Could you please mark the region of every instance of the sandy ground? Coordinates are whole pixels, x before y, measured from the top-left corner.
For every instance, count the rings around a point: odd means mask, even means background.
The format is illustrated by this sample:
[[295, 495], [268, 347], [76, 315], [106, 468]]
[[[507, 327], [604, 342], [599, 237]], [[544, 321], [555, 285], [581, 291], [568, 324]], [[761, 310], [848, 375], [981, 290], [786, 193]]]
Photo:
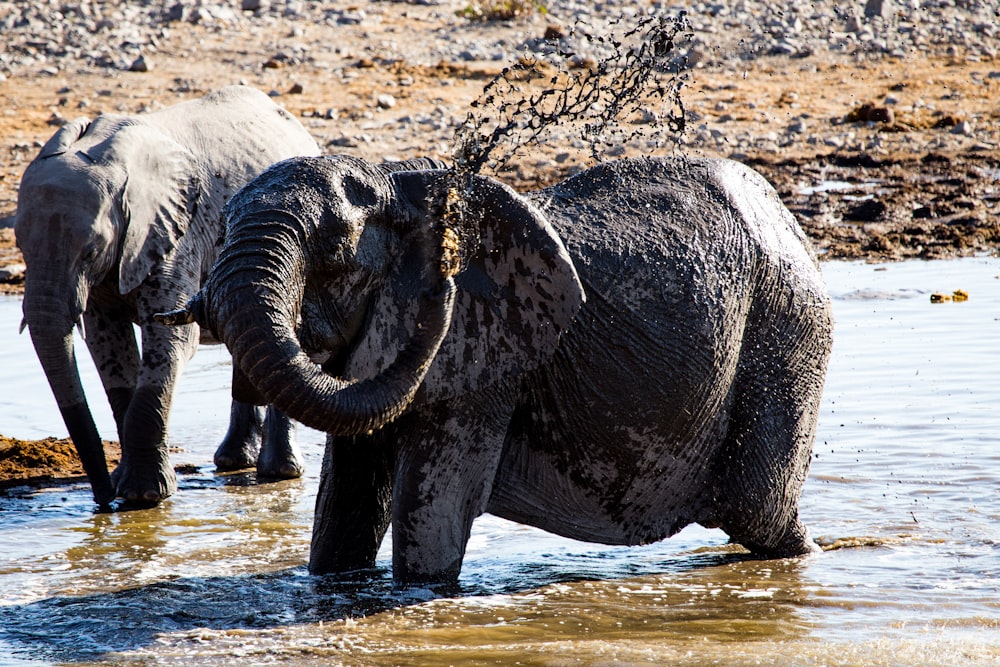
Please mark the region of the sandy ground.
[[[928, 53], [918, 58], [871, 57], [861, 54], [799, 58], [772, 56], [693, 69], [682, 93], [690, 117], [685, 145], [672, 149], [691, 155], [735, 157], [749, 163], [771, 180], [824, 259], [855, 258], [873, 259], [934, 258], [995, 251], [1000, 233], [1000, 62], [954, 53]], [[68, 64], [45, 75], [31, 70], [0, 81], [0, 291], [18, 294], [22, 285], [12, 227], [18, 180], [30, 160], [63, 120], [103, 112], [133, 113], [160, 108], [228, 84], [245, 83], [269, 92], [310, 129], [328, 152], [344, 152], [375, 160], [428, 156], [450, 159], [451, 146], [437, 134], [429, 142], [415, 116], [460, 117], [504, 63], [412, 62], [379, 52], [394, 40], [441, 39], [440, 26], [422, 20], [419, 6], [358, 32], [331, 34], [329, 26], [279, 25], [269, 33], [241, 35], [198, 25], [178, 24], [158, 39], [146, 73]], [[80, 475], [66, 442], [27, 443], [4, 439], [0, 441], [0, 479], [10, 484]], [[499, 177], [520, 190], [550, 183], [586, 162], [586, 154], [553, 142], [533, 147]], [[866, 122], [852, 116], [863, 103], [882, 105], [887, 97], [893, 98], [894, 122]], [[303, 61], [280, 57], [289, 34], [315, 56]], [[521, 28], [526, 32], [545, 30], [545, 17], [531, 17]], [[393, 105], [379, 105], [379, 95], [392, 95]]]

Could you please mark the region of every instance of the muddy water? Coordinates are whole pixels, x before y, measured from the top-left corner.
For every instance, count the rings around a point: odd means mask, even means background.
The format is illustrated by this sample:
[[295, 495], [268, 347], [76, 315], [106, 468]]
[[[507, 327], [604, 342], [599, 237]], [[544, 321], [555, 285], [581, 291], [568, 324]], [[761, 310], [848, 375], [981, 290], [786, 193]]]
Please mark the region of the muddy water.
[[[789, 561], [748, 561], [728, 547], [722, 533], [693, 527], [664, 543], [633, 549], [576, 543], [485, 516], [476, 524], [459, 592], [442, 598], [423, 590], [392, 591], [385, 548], [378, 559], [383, 571], [363, 587], [309, 576], [304, 569], [322, 437], [314, 431], [300, 432], [311, 473], [305, 480], [258, 485], [251, 475], [215, 475], [210, 456], [225, 426], [228, 361], [222, 349], [202, 349], [184, 377], [173, 420], [174, 461], [186, 466], [178, 495], [154, 510], [94, 515], [86, 487], [48, 489], [0, 499], [0, 664], [263, 664], [428, 665], [432, 664], [827, 665], [1000, 665], [1000, 260], [977, 259], [880, 266], [828, 262], [823, 268], [835, 298], [836, 340], [813, 465], [803, 500], [803, 515], [821, 543], [834, 548], [814, 557]], [[64, 433], [25, 337], [16, 336], [19, 303], [0, 301], [0, 433], [24, 438]], [[930, 304], [930, 293], [967, 289], [969, 301]], [[106, 435], [113, 435], [107, 410], [97, 416]], [[92, 370], [86, 370], [92, 393], [99, 396]]]

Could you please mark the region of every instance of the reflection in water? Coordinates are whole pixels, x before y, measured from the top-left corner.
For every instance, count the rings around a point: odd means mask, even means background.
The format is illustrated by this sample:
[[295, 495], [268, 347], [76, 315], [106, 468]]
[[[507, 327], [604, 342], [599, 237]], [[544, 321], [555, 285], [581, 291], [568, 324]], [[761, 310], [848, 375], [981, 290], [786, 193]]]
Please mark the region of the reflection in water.
[[[307, 575], [305, 567], [323, 436], [303, 430], [306, 479], [259, 485], [252, 474], [215, 475], [210, 458], [228, 417], [228, 367], [224, 354], [200, 352], [185, 375], [171, 426], [175, 463], [184, 464], [180, 493], [156, 509], [96, 515], [85, 484], [0, 497], [0, 656], [13, 664], [265, 664], [424, 665], [433, 664], [832, 665], [1000, 665], [1000, 437], [996, 428], [1000, 359], [1000, 260], [889, 265], [826, 264], [836, 315], [835, 346], [812, 471], [803, 499], [803, 517], [827, 552], [796, 561], [749, 561], [718, 532], [692, 527], [669, 541], [634, 549], [577, 543], [486, 516], [476, 523], [459, 589], [443, 597], [427, 590], [393, 591], [386, 544], [369, 579], [355, 584]], [[26, 339], [10, 340], [0, 325], [0, 368], [12, 369], [23, 392], [0, 395], [0, 432], [26, 438], [62, 425], [48, 413], [31, 407], [34, 395], [49, 396]], [[970, 302], [931, 305], [929, 294], [967, 289]], [[0, 299], [0, 324], [15, 332], [18, 312]]]

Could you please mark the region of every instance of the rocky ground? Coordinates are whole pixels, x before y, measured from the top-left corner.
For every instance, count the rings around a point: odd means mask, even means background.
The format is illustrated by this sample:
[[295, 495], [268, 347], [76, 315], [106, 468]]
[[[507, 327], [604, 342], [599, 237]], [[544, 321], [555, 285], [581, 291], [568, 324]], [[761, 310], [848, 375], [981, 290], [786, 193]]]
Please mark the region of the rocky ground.
[[[670, 62], [678, 68], [686, 123], [679, 137], [660, 126], [665, 107], [651, 96], [621, 122], [624, 130], [601, 157], [671, 153], [732, 157], [749, 163], [770, 179], [825, 259], [935, 258], [995, 251], [1000, 230], [1000, 7], [995, 0], [879, 0], [791, 4], [748, 0], [737, 2], [585, 2], [574, 0], [426, 0], [367, 2], [275, 0], [113, 2], [73, 0], [0, 1], [0, 288], [17, 294], [22, 280], [11, 228], [20, 174], [45, 140], [67, 119], [104, 113], [135, 113], [160, 108], [227, 84], [244, 83], [268, 92], [302, 121], [325, 149], [378, 160], [426, 155], [451, 160], [454, 134], [489, 81], [512, 63], [558, 48], [573, 55], [560, 59], [542, 56], [542, 72], [584, 72], [610, 55], [609, 41], [584, 37], [620, 35], [644, 13], [676, 16], [683, 8], [691, 24], [678, 38]], [[580, 123], [564, 122], [550, 128], [539, 143], [528, 146], [497, 176], [519, 189], [550, 183], [590, 163]]]

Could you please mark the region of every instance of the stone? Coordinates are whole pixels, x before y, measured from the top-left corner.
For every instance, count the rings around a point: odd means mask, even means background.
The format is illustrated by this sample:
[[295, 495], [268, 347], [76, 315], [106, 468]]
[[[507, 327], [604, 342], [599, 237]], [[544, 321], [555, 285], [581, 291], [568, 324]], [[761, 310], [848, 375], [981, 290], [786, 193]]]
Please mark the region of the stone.
[[128, 69], [133, 72], [150, 72], [153, 68], [152, 63], [146, 59], [145, 55], [141, 55], [131, 63]]
[[545, 40], [558, 40], [565, 37], [565, 31], [560, 26], [554, 25], [548, 25], [545, 30], [543, 38]]
[[892, 109], [886, 106], [877, 106], [870, 104], [864, 104], [859, 107], [849, 112], [846, 118], [847, 122], [871, 122], [891, 124], [895, 122], [895, 115]]
[[882, 18], [886, 18], [892, 14], [891, 0], [867, 0], [865, 5], [864, 14], [867, 19], [871, 19], [877, 17]]
[[23, 263], [16, 263], [1, 267], [0, 268], [0, 283], [4, 283], [19, 282], [23, 281], [26, 267]]
[[974, 133], [974, 127], [971, 121], [966, 119], [962, 119], [951, 128], [950, 133], [965, 136], [972, 136]]

